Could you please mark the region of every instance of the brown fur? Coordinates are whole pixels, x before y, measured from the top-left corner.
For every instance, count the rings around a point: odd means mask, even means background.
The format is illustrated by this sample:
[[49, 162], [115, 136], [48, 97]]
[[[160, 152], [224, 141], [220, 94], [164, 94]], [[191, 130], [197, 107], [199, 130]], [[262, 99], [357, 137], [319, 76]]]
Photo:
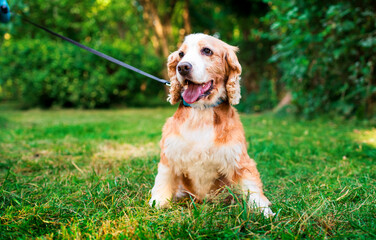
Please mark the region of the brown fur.
[[[201, 119], [200, 123], [194, 122], [189, 124], [190, 128], [194, 128], [201, 124], [212, 124], [215, 128], [215, 144], [222, 145], [230, 144], [233, 142], [242, 142], [242, 152], [239, 163], [239, 169], [233, 173], [232, 178], [227, 178], [221, 175], [213, 185], [213, 190], [219, 189], [224, 185], [237, 184], [243, 179], [247, 179], [255, 182], [262, 190], [262, 184], [259, 173], [257, 170], [255, 161], [248, 156], [247, 150], [246, 146], [247, 146], [244, 134], [244, 130], [237, 111], [228, 103], [224, 103], [214, 108], [213, 115], [204, 119]], [[171, 134], [179, 135], [178, 127], [184, 123], [187, 118], [188, 120], [192, 109], [181, 104], [180, 104], [173, 117], [168, 119], [163, 129], [163, 133], [160, 146], [161, 146], [161, 163], [169, 166], [168, 160], [166, 158], [163, 153], [164, 140]], [[176, 183], [181, 182], [189, 193], [195, 196], [196, 193], [188, 176], [182, 175], [177, 175], [176, 177], [181, 180]], [[266, 196], [261, 195], [266, 199]]]
[[[174, 168], [174, 159], [168, 159], [165, 154], [166, 143], [167, 139], [179, 139], [178, 141], [185, 144], [184, 136], [182, 132], [196, 132], [202, 129], [214, 129], [213, 148], [219, 149], [223, 146], [240, 146], [241, 150], [240, 154], [234, 155], [234, 164], [230, 165], [236, 167], [227, 169], [225, 174], [219, 171], [217, 177], [210, 185], [212, 191], [216, 191], [226, 185], [239, 184], [248, 180], [258, 188], [258, 192], [267, 204], [269, 202], [262, 192], [262, 184], [259, 173], [257, 170], [255, 161], [248, 156], [247, 149], [247, 145], [242, 124], [235, 108], [230, 105], [238, 104], [240, 97], [240, 82], [241, 67], [236, 56], [237, 48], [229, 45], [212, 37], [208, 36], [198, 42], [200, 48], [210, 45], [214, 50], [212, 56], [205, 56], [204, 59], [207, 63], [206, 71], [214, 82], [213, 89], [210, 94], [199, 101], [210, 101], [224, 96], [218, 96], [225, 91], [226, 95], [223, 103], [216, 106], [212, 106], [210, 110], [200, 110], [184, 106], [181, 101], [181, 95], [184, 88], [177, 78], [176, 68], [180, 60], [179, 51], [186, 51], [187, 46], [184, 42], [180, 50], [173, 52], [168, 59], [168, 72], [171, 82], [169, 101], [173, 104], [180, 102], [179, 106], [174, 115], [167, 120], [163, 128], [162, 138], [160, 143], [161, 149], [161, 157], [160, 164], [167, 167], [172, 175], [174, 180], [171, 189], [178, 190], [180, 185], [189, 193], [195, 197], [198, 193], [196, 187], [193, 183], [195, 179], [190, 176], [185, 172], [180, 172]], [[174, 146], [170, 143], [169, 147]], [[177, 149], [173, 148], [173, 152]], [[199, 196], [196, 200], [200, 200]]]

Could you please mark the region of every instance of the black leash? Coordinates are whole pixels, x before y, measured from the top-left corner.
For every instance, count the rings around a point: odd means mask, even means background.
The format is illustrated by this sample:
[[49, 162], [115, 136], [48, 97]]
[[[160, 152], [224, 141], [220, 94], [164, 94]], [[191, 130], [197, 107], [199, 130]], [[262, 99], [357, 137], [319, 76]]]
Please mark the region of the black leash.
[[20, 15], [21, 14], [16, 14], [21, 17], [22, 20], [29, 23], [38, 28], [43, 30], [52, 35], [62, 39], [85, 50], [96, 55], [116, 64], [145, 76], [152, 79], [162, 83], [168, 86], [170, 86], [170, 82], [166, 80], [162, 79], [159, 78], [145, 72], [132, 66], [112, 57], [105, 54], [89, 47], [82, 44], [67, 37], [61, 35], [49, 29], [38, 24], [33, 22], [25, 17]]

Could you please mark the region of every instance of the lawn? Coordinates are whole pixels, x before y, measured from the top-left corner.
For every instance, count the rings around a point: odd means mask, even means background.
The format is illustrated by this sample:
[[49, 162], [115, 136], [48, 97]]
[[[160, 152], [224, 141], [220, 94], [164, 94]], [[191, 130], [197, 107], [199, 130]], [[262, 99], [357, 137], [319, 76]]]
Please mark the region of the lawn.
[[242, 197], [235, 195], [234, 204], [226, 204], [221, 201], [221, 195], [209, 202], [198, 204], [189, 199], [172, 205], [171, 209], [163, 210], [152, 209], [147, 205], [157, 169], [159, 150], [158, 144], [164, 120], [174, 112], [173, 108], [157, 109], [97, 110], [93, 111], [73, 110], [39, 110], [21, 111], [1, 109], [0, 117], [0, 238], [13, 238], [70, 239], [83, 238], [94, 239], [127, 238], [146, 239], [165, 238], [169, 239], [226, 238], [274, 238], [291, 239], [312, 238], [316, 239], [337, 238], [352, 238], [367, 239], [376, 238], [376, 129], [374, 124], [364, 121], [323, 118], [309, 121], [267, 114], [255, 115], [241, 115], [249, 145], [248, 152], [256, 161], [263, 180], [266, 196], [273, 202], [272, 209], [277, 215], [271, 219], [266, 219], [259, 213], [246, 208]]

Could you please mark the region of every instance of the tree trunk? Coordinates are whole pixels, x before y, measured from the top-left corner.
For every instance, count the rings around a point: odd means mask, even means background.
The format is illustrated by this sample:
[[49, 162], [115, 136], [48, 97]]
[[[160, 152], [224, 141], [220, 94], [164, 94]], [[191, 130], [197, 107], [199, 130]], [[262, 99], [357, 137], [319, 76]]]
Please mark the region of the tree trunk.
[[[154, 27], [155, 33], [157, 36], [161, 52], [163, 57], [167, 58], [169, 54], [168, 45], [168, 36], [164, 33], [168, 32], [165, 28], [167, 27], [162, 24], [160, 16], [158, 14], [157, 8], [154, 3], [150, 0], [140, 0], [140, 2], [144, 9], [144, 13], [143, 16], [146, 22], [147, 20], [149, 24], [150, 25]], [[171, 25], [169, 22], [170, 27], [171, 29]]]
[[[178, 33], [182, 32], [182, 37], [178, 39], [173, 35], [172, 17], [173, 17], [178, 0], [172, 0], [164, 2], [152, 0], [139, 0], [139, 2], [143, 8], [143, 17], [148, 26], [150, 30], [144, 31], [149, 35], [148, 37], [152, 43], [157, 55], [165, 59], [169, 56], [170, 52], [170, 46], [176, 47], [176, 44], [179, 39], [181, 41], [184, 35], [191, 33], [192, 29], [190, 21], [189, 6], [190, 0], [184, 0], [183, 9], [182, 8], [183, 14], [184, 26], [180, 32]], [[167, 70], [164, 67], [163, 74], [164, 79], [168, 79]], [[162, 11], [158, 11], [161, 7], [165, 8], [162, 15]], [[165, 6], [161, 5], [156, 4], [165, 4]]]
[[273, 112], [277, 112], [283, 108], [285, 106], [291, 103], [292, 99], [292, 94], [291, 92], [287, 92], [286, 94], [278, 104], [273, 110]]
[[190, 34], [192, 31], [192, 29], [190, 19], [189, 6], [190, 0], [185, 0], [185, 3], [183, 11], [184, 26], [185, 32], [186, 35]]

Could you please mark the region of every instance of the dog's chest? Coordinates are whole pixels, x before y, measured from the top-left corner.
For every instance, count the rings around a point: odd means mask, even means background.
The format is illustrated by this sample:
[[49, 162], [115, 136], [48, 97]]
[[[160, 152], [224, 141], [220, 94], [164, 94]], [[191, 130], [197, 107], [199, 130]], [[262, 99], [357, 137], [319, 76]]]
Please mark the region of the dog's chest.
[[192, 126], [187, 120], [186, 123], [179, 126], [179, 134], [174, 134], [166, 137], [164, 143], [163, 150], [165, 155], [170, 162], [171, 166], [177, 175], [183, 175], [189, 178], [192, 182], [196, 193], [201, 197], [202, 197], [209, 192], [212, 185], [220, 176], [230, 177], [236, 167], [239, 160], [242, 148], [241, 143], [223, 144], [217, 144], [215, 141], [216, 134], [213, 124], [202, 124], [193, 128], [188, 126]]

